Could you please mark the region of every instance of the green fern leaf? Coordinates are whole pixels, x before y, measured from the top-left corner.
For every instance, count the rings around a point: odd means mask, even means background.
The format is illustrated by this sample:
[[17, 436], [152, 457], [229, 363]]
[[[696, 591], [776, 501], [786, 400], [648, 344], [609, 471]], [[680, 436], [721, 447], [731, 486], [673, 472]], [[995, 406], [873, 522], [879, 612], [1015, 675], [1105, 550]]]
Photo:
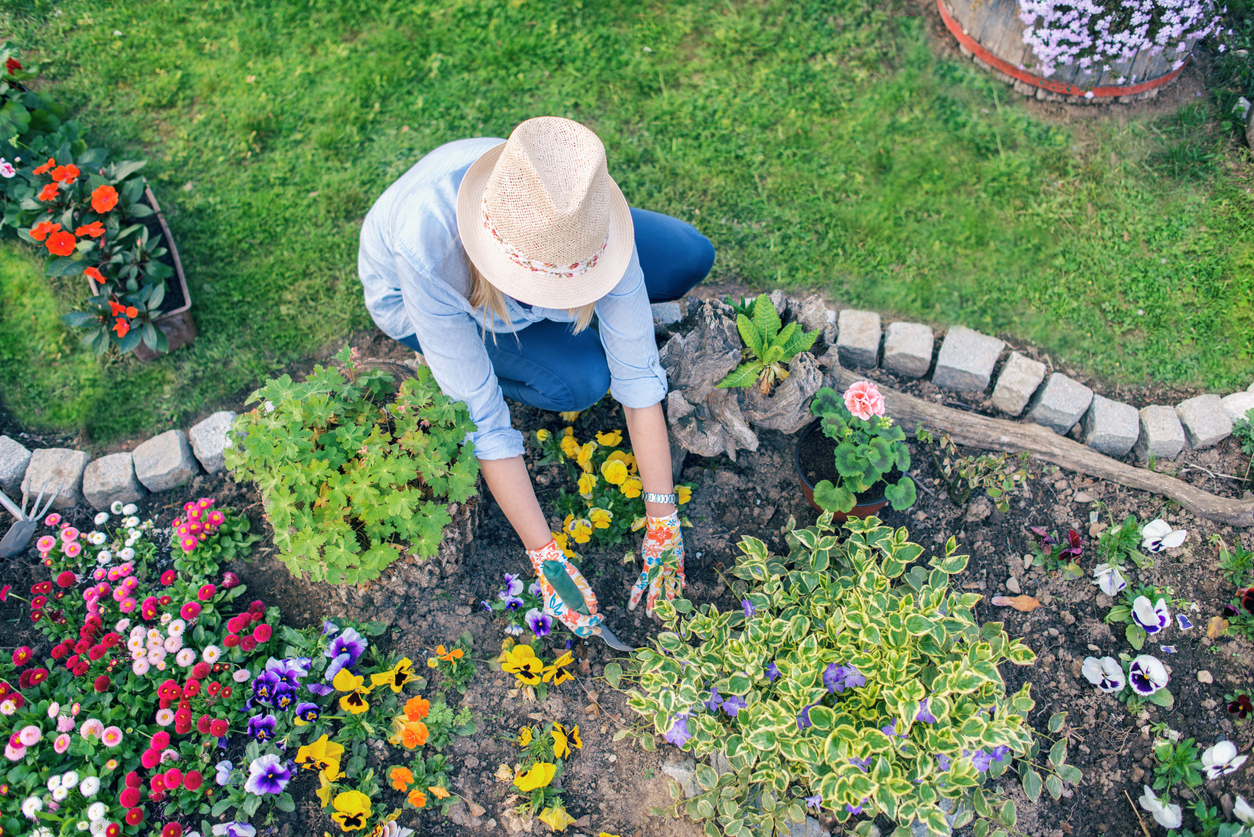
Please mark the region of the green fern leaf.
[[755, 357], [761, 358], [765, 350], [765, 343], [754, 322], [744, 315], [737, 315], [737, 329], [745, 345]]
[[746, 388], [753, 385], [763, 367], [762, 362], [756, 360], [743, 363], [734, 370], [717, 385], [718, 388]]
[[754, 307], [754, 324], [758, 331], [762, 335], [764, 344], [769, 345], [773, 342], [781, 327], [781, 322], [777, 311], [767, 295], [763, 294], [758, 297]]

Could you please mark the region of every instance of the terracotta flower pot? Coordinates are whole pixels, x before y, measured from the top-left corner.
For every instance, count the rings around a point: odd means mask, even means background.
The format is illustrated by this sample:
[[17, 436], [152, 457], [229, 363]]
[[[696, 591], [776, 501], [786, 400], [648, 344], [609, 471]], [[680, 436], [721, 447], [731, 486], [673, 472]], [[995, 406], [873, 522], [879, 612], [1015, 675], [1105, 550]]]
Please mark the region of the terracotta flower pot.
[[[167, 336], [168, 353], [189, 344], [199, 335], [190, 311], [192, 302], [175, 242], [159, 205], [150, 188], [145, 184], [145, 196], [154, 212], [175, 273], [175, 277], [167, 282], [166, 304], [173, 302], [173, 306], [153, 319], [153, 325]], [[141, 342], [134, 350], [135, 356], [142, 362], [149, 362], [160, 355]], [[94, 296], [100, 294], [100, 286], [88, 277], [87, 281]]]
[[[879, 512], [889, 501], [882, 494], [882, 482], [869, 492], [856, 495], [855, 506], [848, 512], [833, 511], [833, 518], [838, 521], [844, 521], [852, 517], [862, 519]], [[814, 500], [814, 487], [807, 478], [801, 455], [803, 445], [809, 436], [816, 431], [820, 432], [821, 420], [817, 419], [807, 426], [799, 438], [795, 449], [794, 462], [798, 478], [804, 495], [808, 503], [819, 512], [826, 511]]]

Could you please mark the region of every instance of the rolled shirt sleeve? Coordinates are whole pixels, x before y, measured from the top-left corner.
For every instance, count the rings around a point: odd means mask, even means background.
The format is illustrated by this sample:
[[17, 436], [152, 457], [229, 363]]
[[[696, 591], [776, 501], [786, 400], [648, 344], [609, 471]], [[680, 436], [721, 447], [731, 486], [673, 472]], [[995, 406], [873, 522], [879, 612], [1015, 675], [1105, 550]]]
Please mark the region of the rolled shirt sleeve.
[[667, 393], [667, 378], [659, 360], [654, 333], [653, 319], [643, 275], [634, 246], [632, 256], [624, 276], [614, 288], [596, 304], [599, 335], [604, 348], [611, 377], [611, 395], [625, 407], [635, 408], [649, 407], [661, 401]]

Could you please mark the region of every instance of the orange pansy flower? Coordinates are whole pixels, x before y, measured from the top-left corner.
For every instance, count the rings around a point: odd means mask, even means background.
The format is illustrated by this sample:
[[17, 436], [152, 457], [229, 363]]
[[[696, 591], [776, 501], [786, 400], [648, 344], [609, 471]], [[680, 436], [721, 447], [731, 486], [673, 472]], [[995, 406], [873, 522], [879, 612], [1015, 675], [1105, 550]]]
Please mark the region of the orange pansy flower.
[[106, 280], [102, 273], [96, 267], [88, 267], [84, 269], [84, 274], [89, 278], [98, 283], [103, 284]]
[[390, 772], [389, 777], [395, 790], [404, 791], [413, 783], [414, 779], [411, 769], [401, 766], [393, 768]]
[[102, 185], [93, 191], [91, 201], [91, 205], [94, 211], [102, 215], [115, 207], [118, 201], [118, 193], [112, 186], [106, 185]]
[[428, 729], [423, 722], [406, 722], [402, 731], [402, 744], [407, 749], [414, 749], [426, 743], [428, 739]]
[[444, 799], [450, 796], [449, 792], [441, 786], [429, 786], [428, 790], [432, 795], [438, 799]]
[[56, 183], [49, 183], [44, 186], [37, 197], [41, 201], [50, 201], [55, 199], [59, 193], [59, 188]]
[[460, 648], [454, 648], [451, 652], [446, 650], [445, 645], [438, 645], [436, 651], [437, 656], [442, 660], [451, 661], [462, 658], [465, 652]]
[[130, 329], [130, 325], [125, 320], [118, 318], [114, 324], [113, 329], [119, 338], [125, 337]]
[[89, 224], [81, 226], [75, 230], [75, 234], [81, 237], [86, 236], [93, 238], [98, 238], [104, 235], [105, 231], [103, 224], [98, 220]]
[[56, 165], [55, 159], [50, 157], [47, 163], [33, 170], [33, 174], [38, 175], [43, 174], [53, 169]]
[[410, 721], [420, 721], [428, 715], [430, 707], [429, 701], [424, 698], [416, 696], [408, 700], [404, 708], [405, 714]]
[[61, 230], [61, 225], [47, 221], [42, 221], [28, 232], [34, 240], [43, 241], [48, 234], [57, 232]]
[[62, 256], [67, 256], [74, 252], [75, 246], [77, 242], [76, 238], [69, 232], [61, 231], [50, 234], [45, 244], [48, 250], [55, 255]]
[[426, 804], [427, 798], [420, 789], [415, 789], [408, 794], [408, 803], [417, 808], [423, 808]]

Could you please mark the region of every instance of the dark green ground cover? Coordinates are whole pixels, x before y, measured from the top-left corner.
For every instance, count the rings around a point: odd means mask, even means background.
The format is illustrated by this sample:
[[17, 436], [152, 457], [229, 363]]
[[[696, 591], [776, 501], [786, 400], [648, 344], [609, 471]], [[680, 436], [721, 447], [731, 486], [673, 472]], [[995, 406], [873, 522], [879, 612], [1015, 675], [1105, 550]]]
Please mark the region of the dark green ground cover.
[[0, 26], [45, 66], [47, 89], [77, 109], [96, 141], [150, 162], [146, 170], [170, 216], [191, 284], [201, 336], [193, 346], [149, 365], [88, 356], [54, 319], [81, 299], [74, 281], [40, 279], [38, 262], [16, 243], [0, 250], [0, 398], [23, 424], [85, 430], [98, 442], [178, 423], [258, 384], [269, 374], [369, 326], [355, 272], [358, 225], [375, 197], [424, 153], [444, 141], [475, 135], [503, 135], [527, 116], [556, 113], [589, 123], [606, 142], [611, 168], [631, 203], [690, 219], [720, 250], [713, 278], [762, 288], [819, 289], [836, 301], [942, 326], [953, 323], [1030, 340], [1090, 375], [1127, 382], [1181, 384], [1221, 391], [1247, 387], [1254, 362], [1254, 211], [1247, 154], [1221, 109], [1248, 77], [1248, 59], [1225, 58], [1216, 92], [1172, 115], [1099, 120], [1074, 129], [1036, 119], [1008, 88], [930, 48], [922, 21], [856, 0], [628, 4], [616, 0], [495, 2], [135, 0], [130, 2], [24, 0], [0, 11]]

